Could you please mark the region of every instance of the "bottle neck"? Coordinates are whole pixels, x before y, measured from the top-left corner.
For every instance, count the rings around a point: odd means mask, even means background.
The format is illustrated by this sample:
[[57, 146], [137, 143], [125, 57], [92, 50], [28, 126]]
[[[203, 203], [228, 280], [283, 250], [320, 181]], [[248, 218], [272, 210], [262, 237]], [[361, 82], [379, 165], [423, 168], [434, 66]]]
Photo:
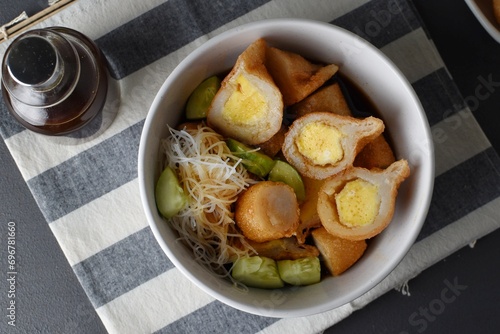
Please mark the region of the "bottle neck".
[[24, 104], [37, 107], [45, 107], [55, 104], [64, 99], [72, 92], [78, 80], [80, 73], [80, 63], [78, 55], [71, 43], [58, 33], [44, 30], [35, 30], [12, 44], [6, 52], [2, 73], [2, 82], [12, 97]]

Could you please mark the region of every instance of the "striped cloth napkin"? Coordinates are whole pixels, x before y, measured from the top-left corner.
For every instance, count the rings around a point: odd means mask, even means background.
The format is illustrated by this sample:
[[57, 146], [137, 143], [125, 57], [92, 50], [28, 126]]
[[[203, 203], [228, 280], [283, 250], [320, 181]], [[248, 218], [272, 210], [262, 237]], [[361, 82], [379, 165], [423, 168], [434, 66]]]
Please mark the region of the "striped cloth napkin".
[[[389, 290], [398, 287], [444, 257], [500, 227], [500, 160], [464, 101], [475, 101], [462, 98], [411, 2], [407, 0], [315, 0], [254, 0], [189, 1], [79, 0], [73, 5], [40, 23], [35, 27], [64, 26], [79, 30], [95, 40], [108, 58], [120, 99], [118, 111], [112, 123], [96, 135], [54, 138], [39, 135], [21, 128], [9, 115], [4, 104], [0, 102], [0, 132], [66, 257], [109, 333], [177, 333], [186, 332], [211, 333], [223, 331], [233, 333], [316, 333], [328, 328]], [[325, 313], [302, 318], [279, 319], [256, 316], [233, 309], [215, 300], [196, 287], [177, 270], [162, 251], [153, 236], [143, 213], [139, 196], [137, 173], [137, 154], [140, 135], [148, 109], [162, 83], [177, 64], [192, 51], [212, 37], [228, 29], [257, 20], [283, 17], [305, 18], [328, 22], [355, 32], [382, 50], [406, 75], [420, 98], [431, 126], [435, 145], [436, 165], [435, 189], [428, 217], [415, 245], [396, 269], [376, 287], [351, 303]], [[61, 331], [70, 333], [79, 323], [67, 323]], [[0, 53], [4, 53], [8, 43], [2, 43]]]

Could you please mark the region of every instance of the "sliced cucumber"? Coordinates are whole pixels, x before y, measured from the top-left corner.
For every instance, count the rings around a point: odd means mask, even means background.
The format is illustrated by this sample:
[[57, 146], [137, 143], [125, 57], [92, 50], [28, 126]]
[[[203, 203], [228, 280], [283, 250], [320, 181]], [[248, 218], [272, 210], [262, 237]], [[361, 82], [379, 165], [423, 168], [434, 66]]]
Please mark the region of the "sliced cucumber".
[[318, 257], [308, 257], [295, 260], [285, 260], [277, 261], [277, 263], [279, 274], [282, 280], [287, 283], [293, 285], [307, 285], [314, 284], [319, 282], [321, 278], [321, 267], [320, 262]]
[[209, 107], [214, 97], [218, 91], [221, 85], [221, 80], [217, 76], [213, 76], [208, 78], [198, 85], [192, 93], [189, 98], [186, 107], [186, 118], [190, 120], [198, 119], [202, 119], [206, 117]]
[[177, 214], [187, 203], [187, 197], [179, 183], [179, 182], [175, 173], [170, 167], [166, 167], [160, 176], [159, 180], [157, 182], [155, 192], [155, 196], [157, 207], [162, 216], [166, 218], [170, 218]]
[[274, 165], [269, 174], [268, 179], [272, 181], [282, 182], [287, 184], [293, 188], [297, 197], [298, 201], [300, 202], [305, 200], [305, 187], [302, 179], [300, 175], [296, 169], [292, 166], [286, 162], [280, 160], [276, 160]]
[[274, 166], [275, 162], [274, 160], [265, 154], [258, 151], [244, 144], [233, 139], [230, 138], [225, 141], [228, 147], [234, 155], [242, 159], [242, 163], [245, 168], [250, 172], [258, 176], [263, 177], [267, 176]]
[[237, 259], [232, 270], [232, 275], [234, 279], [246, 285], [251, 287], [271, 289], [282, 288], [284, 284], [279, 275], [276, 263], [274, 260], [266, 257], [254, 256]]

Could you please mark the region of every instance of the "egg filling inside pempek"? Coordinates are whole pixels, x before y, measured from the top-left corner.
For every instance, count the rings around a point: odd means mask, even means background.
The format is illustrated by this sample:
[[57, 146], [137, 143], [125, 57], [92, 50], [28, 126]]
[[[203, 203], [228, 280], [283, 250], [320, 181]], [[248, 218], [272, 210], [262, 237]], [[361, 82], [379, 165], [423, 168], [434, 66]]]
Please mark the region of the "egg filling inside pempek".
[[344, 154], [341, 142], [343, 135], [337, 128], [320, 122], [306, 124], [300, 132], [296, 141], [297, 148], [302, 155], [316, 165], [324, 166], [328, 164], [334, 164], [341, 160]]
[[236, 80], [235, 89], [224, 105], [223, 115], [223, 119], [228, 122], [235, 124], [242, 124], [242, 125], [258, 121], [263, 117], [265, 117], [265, 113], [267, 106], [266, 99], [258, 89], [252, 85], [248, 79], [243, 75], [239, 75]]
[[335, 194], [335, 201], [339, 217], [340, 223], [348, 227], [361, 226], [372, 224], [379, 213], [380, 203], [380, 198], [377, 185], [361, 179], [355, 179], [355, 180], [347, 182], [341, 191]]

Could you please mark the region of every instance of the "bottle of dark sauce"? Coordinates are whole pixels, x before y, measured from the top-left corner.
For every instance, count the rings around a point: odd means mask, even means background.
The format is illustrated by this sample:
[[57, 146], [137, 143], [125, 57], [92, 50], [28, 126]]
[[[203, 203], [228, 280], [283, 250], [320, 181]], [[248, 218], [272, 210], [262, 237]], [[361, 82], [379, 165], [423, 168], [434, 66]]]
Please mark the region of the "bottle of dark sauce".
[[19, 36], [8, 48], [5, 53], [2, 65], [2, 91], [4, 100], [10, 113], [25, 127], [36, 132], [48, 135], [63, 135], [78, 130], [89, 122], [101, 111], [105, 104], [108, 86], [108, 75], [105, 58], [91, 39], [76, 31], [68, 28], [58, 27], [53, 27], [29, 31]]

